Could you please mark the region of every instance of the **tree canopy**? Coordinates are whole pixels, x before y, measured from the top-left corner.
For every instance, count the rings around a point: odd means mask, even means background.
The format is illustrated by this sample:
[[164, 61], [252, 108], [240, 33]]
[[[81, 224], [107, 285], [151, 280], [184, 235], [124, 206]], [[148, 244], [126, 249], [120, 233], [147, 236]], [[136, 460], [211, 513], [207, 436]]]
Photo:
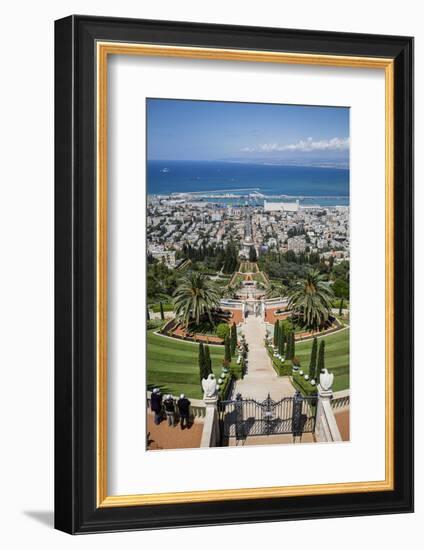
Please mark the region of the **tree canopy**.
[[307, 329], [312, 330], [319, 329], [328, 320], [332, 305], [332, 300], [334, 295], [329, 283], [325, 281], [324, 276], [316, 270], [312, 270], [302, 279], [295, 284], [288, 292], [289, 299], [288, 306], [296, 314], [302, 319], [303, 324]]
[[220, 293], [218, 287], [203, 274], [195, 272], [189, 272], [181, 281], [174, 293], [174, 303], [176, 316], [186, 328], [193, 321], [198, 325], [202, 315], [206, 314], [213, 325], [212, 310], [219, 305], [220, 297]]

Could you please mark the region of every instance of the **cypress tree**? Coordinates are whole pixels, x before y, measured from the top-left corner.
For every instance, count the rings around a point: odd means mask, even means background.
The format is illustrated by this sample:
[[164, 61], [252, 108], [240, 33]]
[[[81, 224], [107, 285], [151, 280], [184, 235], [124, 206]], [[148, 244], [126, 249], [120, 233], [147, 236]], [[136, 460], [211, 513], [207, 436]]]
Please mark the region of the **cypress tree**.
[[231, 348], [230, 339], [228, 335], [227, 335], [225, 339], [225, 358], [224, 356], [225, 361], [231, 362]]
[[279, 333], [280, 325], [278, 320], [276, 320], [274, 325], [274, 329], [273, 342], [275, 347], [278, 347], [279, 337]]
[[287, 334], [286, 357], [286, 359], [292, 360], [295, 354], [295, 346], [294, 331], [292, 331]]
[[291, 358], [292, 360], [295, 356], [296, 355], [295, 350], [295, 333], [296, 332], [292, 331], [291, 336], [292, 341], [291, 344]]
[[286, 359], [290, 359], [291, 338], [291, 333], [289, 332], [287, 332], [286, 337], [286, 342], [285, 357]]
[[317, 370], [317, 379], [319, 382], [319, 377], [320, 373], [324, 370], [325, 366], [325, 356], [324, 358], [325, 352], [325, 340], [321, 340], [318, 353]]
[[165, 319], [163, 307], [163, 303], [161, 301], [160, 303], [160, 312], [161, 320], [164, 320]]
[[316, 337], [314, 337], [311, 353], [309, 368], [309, 375], [311, 379], [316, 379], [317, 357], [318, 342]]
[[339, 313], [340, 316], [342, 316], [343, 311], [344, 299], [342, 298], [340, 302]]
[[286, 337], [285, 332], [284, 325], [280, 324], [279, 329], [279, 333], [278, 352], [281, 355], [285, 354], [284, 353], [284, 348]]
[[199, 344], [199, 348], [198, 363], [199, 367], [200, 383], [201, 383], [203, 378], [207, 378], [207, 376], [205, 370], [205, 355], [203, 342]]
[[212, 364], [210, 354], [210, 350], [208, 345], [204, 345], [204, 354], [205, 370], [204, 368], [205, 376], [203, 377], [207, 378], [208, 375], [213, 373], [212, 368]]
[[293, 333], [291, 332], [290, 331], [287, 335], [287, 346], [286, 355], [287, 359], [290, 359], [290, 362], [293, 358], [293, 338], [292, 340]]
[[150, 316], [149, 307], [146, 308], [147, 316], [147, 321], [150, 321]]
[[235, 323], [233, 322], [231, 329], [231, 355], [234, 356], [235, 354], [236, 349], [237, 345], [237, 328]]

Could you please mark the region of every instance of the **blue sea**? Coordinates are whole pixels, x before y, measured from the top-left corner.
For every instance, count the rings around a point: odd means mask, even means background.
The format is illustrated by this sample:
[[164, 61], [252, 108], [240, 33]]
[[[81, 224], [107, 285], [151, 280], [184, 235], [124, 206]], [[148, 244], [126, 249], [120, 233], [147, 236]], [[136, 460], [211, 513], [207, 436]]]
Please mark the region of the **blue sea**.
[[[190, 192], [204, 193], [210, 196], [207, 200], [229, 204], [243, 203], [248, 196], [255, 193], [263, 194], [267, 200], [300, 199], [301, 204], [318, 204], [322, 206], [349, 205], [349, 170], [345, 168], [267, 164], [240, 163], [236, 162], [186, 161], [149, 161], [147, 165], [147, 186], [149, 195], [155, 195]], [[233, 197], [211, 198], [214, 194], [218, 195], [229, 192]]]

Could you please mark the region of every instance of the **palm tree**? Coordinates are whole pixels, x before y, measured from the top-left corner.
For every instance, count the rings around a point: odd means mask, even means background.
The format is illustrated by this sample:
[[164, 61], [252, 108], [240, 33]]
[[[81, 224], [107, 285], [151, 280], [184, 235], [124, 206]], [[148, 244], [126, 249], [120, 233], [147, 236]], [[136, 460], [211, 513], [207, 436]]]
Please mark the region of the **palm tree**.
[[329, 318], [334, 295], [329, 283], [324, 280], [324, 275], [320, 274], [318, 270], [311, 270], [304, 279], [297, 282], [292, 288], [288, 290], [288, 308], [292, 310], [294, 314], [298, 314], [302, 318], [304, 326], [311, 330], [321, 327]]
[[219, 305], [220, 297], [220, 293], [218, 287], [203, 274], [198, 272], [191, 272], [183, 278], [174, 293], [174, 308], [176, 315], [180, 320], [186, 329], [193, 319], [198, 326], [200, 318], [203, 314], [207, 314], [210, 321], [213, 325], [211, 311]]
[[286, 296], [287, 290], [287, 288], [281, 283], [274, 281], [270, 281], [266, 291], [265, 296], [268, 299], [277, 298]]
[[239, 285], [230, 285], [222, 290], [222, 298], [229, 297], [233, 299], [236, 299], [237, 297], [237, 292]]

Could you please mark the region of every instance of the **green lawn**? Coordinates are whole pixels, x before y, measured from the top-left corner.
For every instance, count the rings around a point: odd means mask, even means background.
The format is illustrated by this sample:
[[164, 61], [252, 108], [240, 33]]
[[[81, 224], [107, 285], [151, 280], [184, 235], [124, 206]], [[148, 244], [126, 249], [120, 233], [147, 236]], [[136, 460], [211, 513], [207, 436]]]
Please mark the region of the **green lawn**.
[[241, 285], [244, 279], [244, 276], [239, 274], [237, 274], [232, 281], [232, 286], [233, 286], [237, 288]]
[[[156, 386], [160, 387], [163, 393], [169, 393], [176, 395], [183, 393], [192, 398], [202, 399], [202, 394], [200, 386], [198, 363], [198, 345], [156, 335], [153, 331], [148, 331], [147, 336], [147, 385], [149, 390]], [[222, 369], [222, 363], [224, 356], [224, 347], [210, 346], [210, 351], [213, 369], [217, 379]]]
[[[166, 312], [173, 311], [174, 307], [173, 303], [163, 303], [163, 311]], [[150, 306], [151, 311], [155, 312], [156, 313], [160, 312], [160, 305], [161, 304], [157, 303]]]
[[[332, 302], [332, 307], [338, 309], [339, 309], [342, 301], [341, 299], [335, 298]], [[343, 309], [349, 309], [349, 301], [347, 300], [343, 300]]]
[[[333, 391], [339, 391], [349, 388], [349, 328], [340, 332], [323, 337], [326, 342], [325, 349], [325, 366], [329, 371], [334, 373], [335, 377], [333, 385]], [[312, 340], [305, 342], [296, 343], [296, 349], [295, 353], [300, 361], [301, 367], [306, 373], [308, 371], [312, 344]], [[318, 338], [319, 343], [322, 338]]]
[[266, 286], [267, 286], [267, 282], [263, 274], [261, 273], [255, 273], [252, 277], [254, 281], [264, 284]]

